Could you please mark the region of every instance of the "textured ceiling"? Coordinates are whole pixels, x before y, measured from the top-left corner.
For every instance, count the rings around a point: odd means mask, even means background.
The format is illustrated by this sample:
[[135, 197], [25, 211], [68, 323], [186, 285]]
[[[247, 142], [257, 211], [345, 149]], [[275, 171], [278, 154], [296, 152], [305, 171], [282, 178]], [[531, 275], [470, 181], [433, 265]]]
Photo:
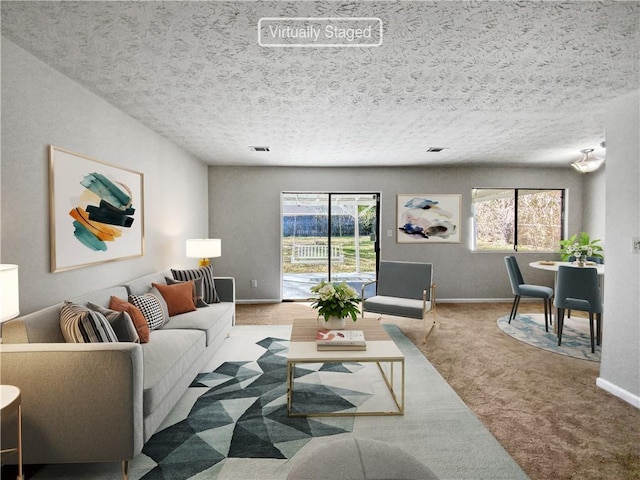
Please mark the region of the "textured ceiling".
[[[380, 166], [399, 165], [498, 165], [565, 166], [580, 157], [579, 149], [597, 147], [605, 138], [603, 116], [607, 101], [639, 87], [640, 2], [455, 2], [212, 2], [20, 2], [2, 1], [2, 35], [206, 162], [224, 165]], [[258, 45], [258, 21], [263, 17], [378, 17], [385, 28], [381, 47], [272, 48]], [[270, 146], [269, 153], [251, 152], [251, 145]], [[439, 153], [426, 153], [430, 146], [449, 148]]]

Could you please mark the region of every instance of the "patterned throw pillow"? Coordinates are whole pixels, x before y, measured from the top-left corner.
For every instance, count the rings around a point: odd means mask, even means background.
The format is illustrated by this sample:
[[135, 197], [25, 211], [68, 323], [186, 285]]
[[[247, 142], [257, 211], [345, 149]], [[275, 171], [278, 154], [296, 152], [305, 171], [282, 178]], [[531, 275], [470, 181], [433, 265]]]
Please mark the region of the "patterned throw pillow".
[[198, 278], [203, 278], [203, 291], [204, 301], [208, 304], [215, 303], [219, 303], [220, 299], [215, 288], [213, 272], [213, 267], [211, 264], [206, 267], [189, 270], [178, 270], [170, 269], [175, 280], [185, 281], [194, 280]]
[[110, 342], [118, 342], [118, 339], [109, 322], [103, 315], [88, 308], [71, 302], [65, 302], [60, 313], [60, 324], [63, 336], [68, 343], [87, 343]]
[[[204, 286], [203, 279], [204, 278], [200, 277], [191, 281], [194, 283], [193, 294], [193, 302], [197, 308], [206, 307], [209, 305], [203, 300], [203, 292]], [[165, 280], [168, 285], [172, 285], [184, 282], [165, 276]]]
[[109, 308], [113, 310], [127, 312], [132, 320], [141, 343], [149, 343], [149, 327], [146, 320], [139, 309], [132, 304], [125, 300], [115, 296], [111, 296], [110, 301]]
[[151, 294], [144, 294], [142, 295], [129, 295], [128, 299], [130, 303], [139, 309], [146, 320], [150, 330], [154, 330], [160, 328], [164, 322], [164, 316], [162, 307], [160, 302], [156, 296]]
[[119, 311], [103, 307], [94, 303], [88, 302], [87, 307], [102, 314], [108, 320], [120, 342], [132, 342], [139, 343], [140, 341], [137, 331], [129, 314], [125, 311]]

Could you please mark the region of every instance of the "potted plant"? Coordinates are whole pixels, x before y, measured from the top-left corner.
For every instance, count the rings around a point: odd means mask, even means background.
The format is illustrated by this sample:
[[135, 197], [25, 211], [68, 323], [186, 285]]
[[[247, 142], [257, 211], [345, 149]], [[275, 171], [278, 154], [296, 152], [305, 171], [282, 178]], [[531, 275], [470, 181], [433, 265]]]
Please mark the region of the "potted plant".
[[327, 328], [334, 329], [344, 328], [346, 318], [349, 317], [355, 322], [360, 311], [359, 306], [359, 300], [357, 292], [343, 280], [340, 284], [322, 281], [310, 289], [315, 296], [311, 306], [318, 311], [318, 317], [322, 316], [324, 318]]
[[601, 245], [599, 245], [600, 239], [591, 240], [589, 236], [586, 232], [581, 232], [579, 236], [576, 234], [565, 240], [561, 240], [561, 257], [563, 261], [569, 261], [571, 257], [575, 258], [579, 265], [583, 265], [587, 258], [588, 257], [603, 258]]

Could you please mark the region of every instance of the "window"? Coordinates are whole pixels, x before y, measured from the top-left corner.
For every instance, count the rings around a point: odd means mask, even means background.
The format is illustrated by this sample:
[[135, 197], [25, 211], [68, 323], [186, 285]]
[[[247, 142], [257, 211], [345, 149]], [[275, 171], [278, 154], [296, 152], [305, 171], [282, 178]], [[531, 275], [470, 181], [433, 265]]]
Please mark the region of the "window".
[[479, 251], [502, 251], [506, 250], [527, 251], [558, 251], [560, 240], [564, 239], [564, 189], [499, 189], [477, 188], [472, 190], [474, 225], [473, 249]]

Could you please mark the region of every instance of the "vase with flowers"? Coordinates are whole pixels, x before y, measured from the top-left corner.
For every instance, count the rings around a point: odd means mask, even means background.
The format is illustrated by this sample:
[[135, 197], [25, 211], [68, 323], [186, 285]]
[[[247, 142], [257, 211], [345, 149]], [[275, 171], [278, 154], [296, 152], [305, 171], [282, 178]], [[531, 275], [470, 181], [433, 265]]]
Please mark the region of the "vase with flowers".
[[318, 317], [322, 316], [325, 322], [326, 328], [333, 329], [340, 329], [345, 327], [345, 320], [349, 317], [355, 322], [360, 311], [359, 306], [359, 300], [357, 292], [350, 286], [346, 282], [336, 283], [322, 281], [310, 289], [314, 296], [311, 306], [318, 311]]
[[575, 258], [575, 262], [580, 266], [584, 266], [588, 257], [595, 258], [603, 258], [603, 247], [599, 244], [600, 239], [591, 240], [589, 236], [586, 232], [582, 232], [579, 236], [575, 234], [568, 239], [561, 241], [561, 257], [563, 261], [569, 261]]

